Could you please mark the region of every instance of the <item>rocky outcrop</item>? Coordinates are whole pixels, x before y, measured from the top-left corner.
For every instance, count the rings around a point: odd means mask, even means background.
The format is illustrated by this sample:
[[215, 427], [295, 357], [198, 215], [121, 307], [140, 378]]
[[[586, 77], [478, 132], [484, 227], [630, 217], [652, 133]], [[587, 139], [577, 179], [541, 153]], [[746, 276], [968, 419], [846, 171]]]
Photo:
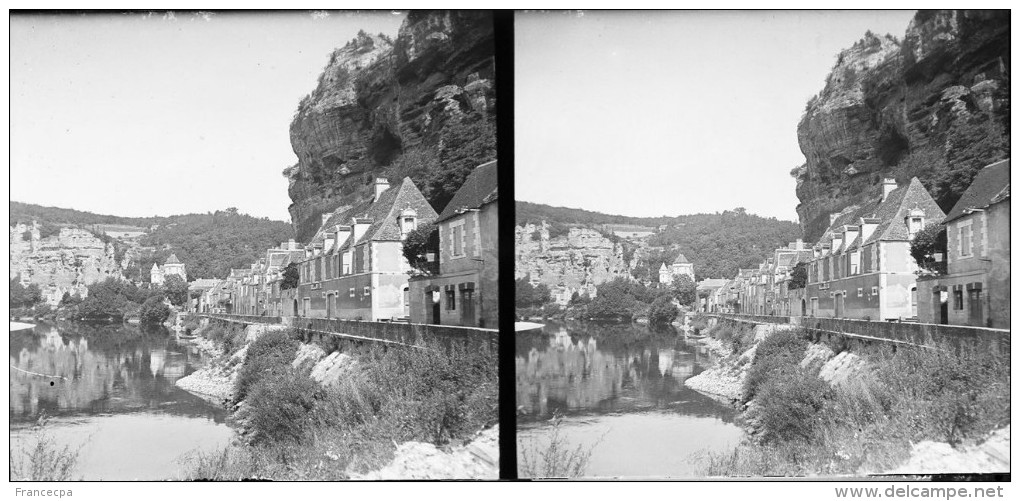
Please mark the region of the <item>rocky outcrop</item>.
[[121, 270], [116, 260], [114, 246], [103, 241], [88, 231], [75, 228], [62, 228], [58, 234], [41, 238], [37, 228], [21, 224], [10, 228], [10, 269], [12, 277], [21, 276], [23, 280], [39, 285], [47, 301], [54, 305], [59, 302], [64, 292], [77, 293], [83, 296], [87, 294], [87, 285], [112, 277], [121, 278]]
[[495, 109], [493, 24], [490, 13], [472, 12], [410, 12], [393, 41], [382, 35], [359, 34], [357, 38], [333, 52], [314, 90], [301, 101], [290, 127], [291, 143], [299, 162], [283, 172], [289, 180], [290, 211], [298, 240], [307, 240], [319, 226], [321, 214], [343, 205], [351, 205], [371, 196], [373, 178], [380, 176], [398, 179], [409, 175], [439, 212], [472, 168], [495, 157]]
[[798, 210], [806, 241], [815, 241], [828, 224], [828, 214], [879, 193], [882, 178], [893, 177], [903, 182], [916, 175], [947, 212], [981, 167], [1009, 154], [1009, 12], [963, 11], [919, 11], [901, 41], [891, 36], [879, 37], [869, 33], [854, 46], [841, 52], [821, 92], [809, 101], [797, 131], [799, 144], [807, 162], [790, 172], [797, 180]]
[[574, 289], [601, 284], [616, 277], [629, 277], [630, 264], [624, 260], [623, 246], [610, 240], [597, 231], [585, 228], [570, 228], [568, 234], [550, 238], [547, 225], [528, 224], [515, 227], [515, 279], [528, 277], [551, 287], [562, 286]]

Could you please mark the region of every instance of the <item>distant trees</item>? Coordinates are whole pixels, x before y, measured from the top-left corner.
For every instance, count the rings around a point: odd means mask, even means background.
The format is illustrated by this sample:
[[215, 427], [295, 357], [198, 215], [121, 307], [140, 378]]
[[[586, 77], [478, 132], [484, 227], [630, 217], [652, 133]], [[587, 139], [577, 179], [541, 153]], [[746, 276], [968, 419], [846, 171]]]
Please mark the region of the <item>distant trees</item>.
[[688, 306], [695, 304], [697, 301], [697, 287], [695, 282], [687, 275], [682, 273], [675, 277], [670, 285], [670, 289], [673, 295], [681, 305]]
[[650, 306], [648, 317], [650, 323], [657, 324], [667, 324], [676, 319], [679, 314], [679, 310], [673, 302], [671, 297], [664, 295], [655, 299]]
[[669, 297], [669, 292], [666, 288], [647, 287], [641, 283], [621, 277], [617, 277], [598, 286], [596, 296], [588, 306], [588, 314], [591, 318], [602, 319], [629, 319], [635, 316], [643, 315], [649, 311], [649, 306], [661, 297]]
[[164, 297], [159, 294], [148, 297], [139, 309], [139, 315], [142, 323], [156, 324], [165, 322], [169, 318], [171, 311], [170, 307], [165, 304]]
[[807, 263], [805, 262], [801, 262], [794, 266], [794, 267], [791, 271], [789, 284], [787, 289], [792, 290], [803, 289], [806, 285], [808, 276]]
[[519, 308], [538, 307], [542, 306], [550, 302], [552, 298], [551, 292], [548, 286], [544, 284], [539, 284], [533, 287], [528, 280], [522, 278], [515, 280], [515, 307]]
[[137, 312], [142, 304], [152, 296], [164, 297], [162, 291], [157, 288], [139, 288], [131, 282], [110, 277], [101, 282], [93, 284], [88, 287], [88, 296], [77, 305], [78, 316], [87, 319], [105, 319], [109, 318], [118, 319]]
[[9, 300], [11, 309], [20, 308], [30, 308], [42, 302], [42, 295], [40, 287], [36, 284], [32, 283], [27, 286], [23, 286], [20, 281], [20, 277], [16, 277], [10, 280], [10, 296]]
[[176, 274], [171, 274], [164, 279], [163, 287], [166, 296], [174, 306], [181, 307], [187, 305], [189, 284]]

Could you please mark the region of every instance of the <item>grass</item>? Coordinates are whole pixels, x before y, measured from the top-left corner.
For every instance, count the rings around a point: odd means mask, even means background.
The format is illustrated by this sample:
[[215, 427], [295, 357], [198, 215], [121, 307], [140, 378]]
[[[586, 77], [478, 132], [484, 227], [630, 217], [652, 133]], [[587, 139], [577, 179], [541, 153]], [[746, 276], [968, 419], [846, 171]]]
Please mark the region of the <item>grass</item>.
[[707, 454], [702, 463], [706, 476], [841, 475], [881, 472], [895, 468], [909, 457], [912, 443], [927, 440], [957, 444], [979, 440], [991, 431], [1009, 424], [1009, 355], [967, 347], [958, 350], [946, 345], [930, 349], [899, 349], [894, 352], [886, 345], [874, 345], [855, 352], [867, 362], [866, 368], [835, 388], [818, 379], [818, 369], [803, 370], [796, 364], [803, 356], [805, 346], [795, 333], [776, 333], [760, 342], [750, 369], [745, 396], [752, 399], [745, 416], [751, 429], [748, 440], [729, 454]]
[[246, 443], [212, 453], [195, 453], [183, 459], [185, 479], [270, 478], [280, 480], [339, 480], [351, 473], [377, 469], [389, 462], [398, 442], [421, 441], [440, 446], [464, 442], [480, 430], [498, 422], [498, 385], [496, 352], [487, 346], [469, 348], [431, 344], [422, 349], [386, 349], [375, 345], [353, 352], [354, 363], [335, 385], [322, 386], [310, 379], [308, 366], [297, 370], [290, 366], [297, 345], [292, 332], [266, 333], [249, 346], [242, 372], [246, 396], [236, 415], [244, 425]]
[[9, 451], [10, 479], [16, 481], [65, 481], [72, 480], [72, 476], [77, 465], [81, 449], [84, 445], [74, 448], [68, 446], [60, 447], [53, 438], [48, 435], [44, 429], [40, 429], [35, 432], [32, 445], [22, 444], [17, 450], [13, 446]]
[[579, 478], [585, 476], [592, 454], [602, 439], [587, 447], [580, 445], [573, 448], [562, 434], [562, 421], [560, 417], [554, 417], [548, 437], [548, 443], [542, 446], [537, 438], [531, 438], [526, 443], [523, 439], [518, 441], [519, 470], [518, 474], [520, 478]]

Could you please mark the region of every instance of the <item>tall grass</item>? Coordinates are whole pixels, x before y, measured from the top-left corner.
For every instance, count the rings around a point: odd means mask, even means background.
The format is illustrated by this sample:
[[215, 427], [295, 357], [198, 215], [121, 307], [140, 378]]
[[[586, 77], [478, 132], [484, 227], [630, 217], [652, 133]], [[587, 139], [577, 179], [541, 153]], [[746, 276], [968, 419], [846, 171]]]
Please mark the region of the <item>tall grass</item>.
[[520, 478], [577, 478], [585, 476], [593, 452], [600, 442], [601, 438], [590, 446], [579, 445], [572, 447], [562, 433], [562, 421], [560, 417], [553, 417], [553, 423], [547, 436], [548, 443], [543, 445], [538, 438], [533, 437], [526, 441], [518, 440], [519, 449], [518, 454], [519, 461], [518, 474]]
[[72, 476], [77, 465], [81, 449], [84, 444], [75, 448], [68, 446], [59, 446], [53, 438], [48, 435], [44, 429], [40, 429], [32, 436], [31, 445], [23, 443], [17, 448], [12, 446], [9, 451], [10, 479], [21, 481], [63, 481], [72, 480]]

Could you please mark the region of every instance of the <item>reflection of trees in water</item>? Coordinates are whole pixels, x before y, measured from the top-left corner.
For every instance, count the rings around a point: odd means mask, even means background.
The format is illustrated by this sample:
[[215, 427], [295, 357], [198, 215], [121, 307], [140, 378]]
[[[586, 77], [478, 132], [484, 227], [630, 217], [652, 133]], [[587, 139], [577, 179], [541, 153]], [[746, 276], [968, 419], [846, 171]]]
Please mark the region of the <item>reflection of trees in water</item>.
[[526, 416], [545, 418], [556, 412], [567, 414], [580, 412], [585, 413], [630, 412], [656, 408], [674, 408], [685, 414], [704, 416], [727, 415], [730, 420], [733, 413], [710, 399], [684, 387], [682, 381], [700, 371], [711, 362], [707, 351], [694, 346], [688, 346], [671, 332], [655, 332], [643, 327], [627, 325], [585, 324], [558, 325], [551, 324], [546, 327], [544, 341], [519, 338], [516, 351], [517, 405]]
[[[194, 370], [201, 361], [201, 356], [194, 347], [178, 346], [165, 330], [141, 330], [134, 326], [115, 325], [62, 324], [58, 327], [41, 325], [35, 329], [35, 343], [12, 342], [10, 364], [20, 370], [10, 369], [10, 409], [12, 418], [30, 419], [41, 411], [51, 414], [121, 412], [158, 408], [166, 412], [211, 416], [211, 410], [199, 399], [176, 388], [173, 382]], [[48, 375], [44, 377], [24, 372]]]

